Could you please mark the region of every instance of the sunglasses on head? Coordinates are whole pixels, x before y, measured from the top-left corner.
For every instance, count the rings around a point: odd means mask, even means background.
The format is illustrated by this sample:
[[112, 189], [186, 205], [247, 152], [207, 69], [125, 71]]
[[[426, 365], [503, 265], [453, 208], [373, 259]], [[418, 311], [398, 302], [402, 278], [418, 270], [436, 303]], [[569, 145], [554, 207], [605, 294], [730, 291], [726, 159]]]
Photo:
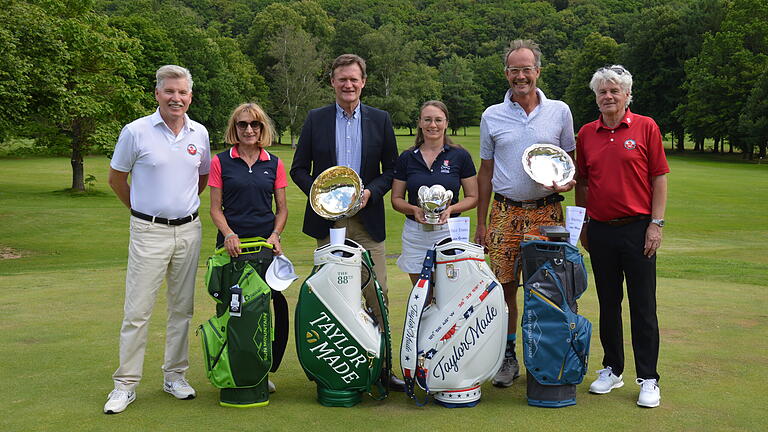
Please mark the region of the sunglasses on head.
[[246, 130], [249, 125], [253, 130], [260, 129], [262, 128], [262, 123], [258, 121], [254, 120], [255, 121], [248, 122], [244, 121], [240, 121], [236, 122], [236, 126], [237, 128], [242, 130]]
[[608, 67], [604, 67], [600, 69], [603, 70], [608, 70], [612, 71], [618, 75], [622, 75], [629, 72], [626, 69], [620, 66], [610, 66]]

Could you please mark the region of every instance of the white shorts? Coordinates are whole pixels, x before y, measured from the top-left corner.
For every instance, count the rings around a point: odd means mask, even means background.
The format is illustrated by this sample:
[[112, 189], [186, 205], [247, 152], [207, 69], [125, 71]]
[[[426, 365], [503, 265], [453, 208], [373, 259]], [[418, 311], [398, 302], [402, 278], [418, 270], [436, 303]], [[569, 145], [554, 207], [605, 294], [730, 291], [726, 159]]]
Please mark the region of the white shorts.
[[417, 274], [421, 272], [424, 260], [427, 250], [433, 248], [434, 244], [450, 236], [449, 224], [437, 225], [432, 225], [435, 230], [427, 231], [424, 229], [425, 225], [406, 218], [402, 233], [402, 251], [400, 256], [397, 261], [397, 265], [399, 269], [407, 273]]

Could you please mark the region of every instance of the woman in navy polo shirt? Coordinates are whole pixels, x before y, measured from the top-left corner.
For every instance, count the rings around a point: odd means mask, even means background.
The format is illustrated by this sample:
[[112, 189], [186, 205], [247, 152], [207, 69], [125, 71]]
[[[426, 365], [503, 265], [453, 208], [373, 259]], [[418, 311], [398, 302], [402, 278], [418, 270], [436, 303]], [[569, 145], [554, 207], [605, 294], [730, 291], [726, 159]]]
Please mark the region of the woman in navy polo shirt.
[[[402, 236], [402, 252], [397, 262], [398, 267], [409, 274], [413, 284], [417, 282], [426, 252], [436, 243], [450, 236], [447, 220], [475, 207], [477, 203], [478, 190], [475, 166], [469, 153], [461, 147], [453, 143], [446, 134], [448, 123], [448, 110], [444, 103], [435, 100], [425, 102], [421, 108], [415, 145], [401, 153], [396, 164], [391, 197], [393, 208], [406, 215]], [[418, 189], [422, 186], [432, 186], [438, 184], [453, 192], [453, 200], [436, 225], [427, 224], [423, 210], [418, 206]], [[464, 198], [459, 201], [459, 191], [463, 187]]]
[[[274, 155], [267, 152], [264, 148], [271, 145], [274, 132], [271, 120], [259, 105], [250, 102], [236, 107], [229, 119], [224, 141], [233, 146], [229, 150], [219, 153], [212, 159], [209, 180], [211, 204], [211, 217], [219, 232], [217, 238], [217, 247], [224, 246], [232, 258], [238, 256], [240, 251], [240, 238], [255, 237], [267, 238], [267, 242], [274, 245], [273, 254], [281, 254], [280, 235], [285, 226], [288, 214], [285, 189], [287, 185], [287, 179], [283, 163]], [[276, 212], [272, 211], [274, 198]]]

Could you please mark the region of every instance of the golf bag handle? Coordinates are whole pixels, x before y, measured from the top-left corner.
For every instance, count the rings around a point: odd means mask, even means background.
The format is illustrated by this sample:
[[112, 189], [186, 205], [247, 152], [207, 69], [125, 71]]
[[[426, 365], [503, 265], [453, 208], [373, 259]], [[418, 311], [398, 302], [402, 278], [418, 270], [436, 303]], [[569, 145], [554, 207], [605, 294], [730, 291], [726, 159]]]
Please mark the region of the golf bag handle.
[[[249, 238], [244, 238], [240, 239], [241, 243], [240, 244], [240, 249], [253, 249], [255, 250], [243, 251], [242, 250], [241, 254], [255, 253], [261, 252], [261, 247], [266, 247], [272, 250], [274, 246], [271, 244], [266, 242], [266, 239], [259, 237], [251, 237]], [[226, 248], [222, 247], [218, 248], [213, 252], [217, 255], [222, 255], [227, 253]]]

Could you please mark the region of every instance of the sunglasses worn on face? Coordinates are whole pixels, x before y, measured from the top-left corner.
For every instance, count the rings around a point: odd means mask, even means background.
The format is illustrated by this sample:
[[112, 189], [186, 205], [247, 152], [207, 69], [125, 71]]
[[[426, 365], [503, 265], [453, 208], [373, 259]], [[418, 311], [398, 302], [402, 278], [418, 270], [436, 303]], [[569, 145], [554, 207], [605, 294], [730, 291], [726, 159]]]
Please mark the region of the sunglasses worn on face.
[[262, 123], [258, 121], [254, 120], [255, 121], [248, 122], [244, 121], [240, 121], [236, 122], [236, 127], [241, 130], [246, 130], [249, 125], [253, 130], [261, 129], [262, 127]]

